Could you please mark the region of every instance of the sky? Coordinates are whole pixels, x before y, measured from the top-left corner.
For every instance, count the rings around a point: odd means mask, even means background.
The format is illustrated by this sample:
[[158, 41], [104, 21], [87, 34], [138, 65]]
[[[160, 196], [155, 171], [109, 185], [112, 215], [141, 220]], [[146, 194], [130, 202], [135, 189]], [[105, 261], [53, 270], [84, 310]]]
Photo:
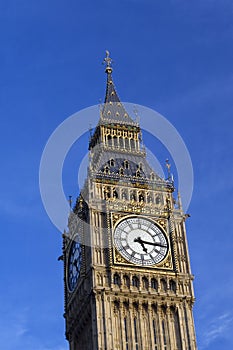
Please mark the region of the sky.
[[[164, 1], [152, 0], [85, 1], [67, 0], [0, 0], [0, 84], [1, 152], [0, 212], [1, 220], [0, 347], [6, 350], [64, 350], [69, 348], [64, 336], [62, 262], [56, 260], [61, 254], [61, 234], [48, 217], [41, 200], [39, 186], [39, 168], [41, 156], [47, 140], [58, 125], [71, 115], [82, 109], [99, 103], [104, 98], [106, 79], [102, 62], [108, 48], [114, 61], [114, 82], [122, 100], [152, 108], [167, 118], [180, 133], [189, 151], [193, 163], [194, 179], [194, 192], [188, 212], [191, 216], [187, 221], [187, 231], [196, 299], [194, 314], [198, 346], [199, 350], [228, 350], [233, 348], [233, 297], [232, 251], [233, 241], [232, 208], [233, 183], [232, 140], [233, 74], [232, 70], [233, 54], [233, 0], [168, 0]], [[64, 164], [64, 189], [66, 196], [77, 196], [77, 169], [84, 153], [74, 144]], [[159, 150], [159, 144], [154, 152], [159, 161], [164, 164], [164, 150]], [[85, 147], [85, 136], [81, 143]]]

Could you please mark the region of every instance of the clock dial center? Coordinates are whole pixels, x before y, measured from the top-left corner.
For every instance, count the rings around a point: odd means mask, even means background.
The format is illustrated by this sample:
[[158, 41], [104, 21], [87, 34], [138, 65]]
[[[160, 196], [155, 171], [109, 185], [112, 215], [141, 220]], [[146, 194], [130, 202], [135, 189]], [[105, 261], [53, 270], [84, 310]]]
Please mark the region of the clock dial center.
[[[147, 232], [140, 229], [135, 229], [137, 230], [133, 230], [128, 234], [127, 239], [129, 246], [136, 252], [140, 254], [150, 253], [153, 249], [153, 246], [151, 245], [147, 245], [144, 243], [141, 241], [147, 241], [151, 243], [154, 243], [154, 241], [151, 235], [147, 233]], [[147, 251], [146, 253], [145, 248]], [[144, 250], [143, 248], [144, 245]]]

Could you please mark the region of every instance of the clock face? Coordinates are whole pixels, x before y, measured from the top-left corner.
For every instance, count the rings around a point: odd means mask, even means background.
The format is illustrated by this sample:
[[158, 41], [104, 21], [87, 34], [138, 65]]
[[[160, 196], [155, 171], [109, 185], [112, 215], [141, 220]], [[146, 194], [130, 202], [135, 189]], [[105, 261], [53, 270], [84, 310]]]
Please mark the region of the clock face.
[[155, 265], [159, 263], [166, 257], [168, 250], [168, 242], [166, 236], [160, 228], [156, 224], [149, 220], [141, 217], [133, 216], [135, 217], [129, 217], [121, 221], [116, 227], [114, 233], [114, 242], [115, 246], [121, 255], [128, 261], [135, 264], [145, 266]]
[[81, 247], [78, 236], [76, 236], [73, 241], [69, 252], [68, 267], [68, 286], [70, 291], [74, 290], [77, 284], [78, 278], [80, 274], [81, 264]]

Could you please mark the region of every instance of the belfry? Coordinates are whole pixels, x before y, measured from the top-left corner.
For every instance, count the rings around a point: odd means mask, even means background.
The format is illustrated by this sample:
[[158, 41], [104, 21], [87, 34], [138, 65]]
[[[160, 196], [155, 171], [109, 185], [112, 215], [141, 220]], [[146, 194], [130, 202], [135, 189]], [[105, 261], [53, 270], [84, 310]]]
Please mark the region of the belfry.
[[142, 144], [142, 134], [140, 126], [128, 113], [118, 96], [112, 77], [112, 60], [106, 51], [105, 68], [107, 79], [105, 100], [100, 112], [100, 117], [89, 143], [89, 162], [87, 176], [84, 186], [69, 217], [68, 224], [69, 230], [63, 236], [63, 254], [64, 268], [66, 336], [71, 350], [197, 350], [192, 308], [194, 303], [193, 278], [190, 266], [185, 224], [186, 216], [182, 209], [181, 200], [174, 198], [174, 184], [171, 178], [163, 179], [153, 169], [147, 160], [145, 149]]

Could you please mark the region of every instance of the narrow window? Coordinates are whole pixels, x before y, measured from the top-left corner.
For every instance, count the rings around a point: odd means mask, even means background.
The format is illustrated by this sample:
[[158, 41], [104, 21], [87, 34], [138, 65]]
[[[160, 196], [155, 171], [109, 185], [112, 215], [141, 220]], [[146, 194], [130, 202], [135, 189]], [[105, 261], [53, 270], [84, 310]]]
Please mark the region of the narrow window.
[[110, 173], [109, 168], [108, 166], [105, 166], [104, 171], [107, 175], [108, 174]]
[[157, 320], [153, 319], [153, 330], [154, 340], [155, 350], [157, 350], [157, 332], [156, 321]]
[[119, 169], [119, 173], [121, 176], [124, 175], [124, 170], [125, 169], [121, 168]]
[[116, 148], [118, 146], [117, 141], [117, 137], [115, 135], [113, 138], [113, 143]]
[[115, 188], [113, 188], [113, 198], [118, 198], [118, 194]]
[[105, 199], [109, 199], [111, 197], [110, 188], [109, 187], [104, 190], [104, 195]]
[[144, 202], [144, 196], [140, 191], [139, 194], [139, 202]]
[[166, 334], [165, 323], [163, 319], [162, 321], [162, 331], [163, 335], [164, 349], [166, 350], [167, 348], [167, 343]]
[[130, 285], [130, 280], [128, 276], [126, 275], [123, 276], [124, 285], [128, 287], [129, 289]]
[[127, 199], [126, 192], [124, 189], [122, 192], [122, 199]]
[[132, 280], [132, 284], [133, 286], [138, 288], [139, 286], [139, 279], [135, 276], [133, 276]]
[[124, 148], [123, 138], [121, 136], [119, 139], [119, 145], [121, 149]]
[[114, 284], [120, 286], [120, 277], [116, 272], [114, 275]]
[[115, 166], [115, 163], [114, 159], [110, 159], [110, 166], [113, 167]]
[[176, 291], [176, 282], [172, 280], [171, 279], [169, 283], [170, 287], [170, 291], [175, 293]]
[[137, 324], [137, 319], [138, 318], [134, 317], [134, 330], [135, 340], [136, 350], [138, 350], [138, 339]]
[[184, 307], [184, 311], [185, 321], [187, 331], [188, 343], [188, 350], [191, 350], [190, 334], [189, 332], [188, 321], [188, 320], [186, 307]]
[[133, 150], [135, 150], [135, 142], [132, 138], [130, 141], [132, 151]]
[[130, 200], [135, 201], [136, 201], [136, 195], [134, 191], [130, 193]]
[[165, 279], [161, 279], [161, 287], [162, 291], [166, 292], [167, 290], [167, 284]]
[[158, 283], [156, 279], [154, 278], [152, 278], [151, 281], [151, 288], [155, 290], [159, 289], [158, 288]]
[[126, 344], [125, 342], [126, 348], [126, 350], [128, 350], [129, 349], [128, 344], [128, 330], [127, 323], [127, 319], [125, 316], [124, 321], [125, 335], [125, 340]]
[[143, 277], [142, 280], [142, 284], [144, 289], [148, 289], [148, 279], [145, 277]]

